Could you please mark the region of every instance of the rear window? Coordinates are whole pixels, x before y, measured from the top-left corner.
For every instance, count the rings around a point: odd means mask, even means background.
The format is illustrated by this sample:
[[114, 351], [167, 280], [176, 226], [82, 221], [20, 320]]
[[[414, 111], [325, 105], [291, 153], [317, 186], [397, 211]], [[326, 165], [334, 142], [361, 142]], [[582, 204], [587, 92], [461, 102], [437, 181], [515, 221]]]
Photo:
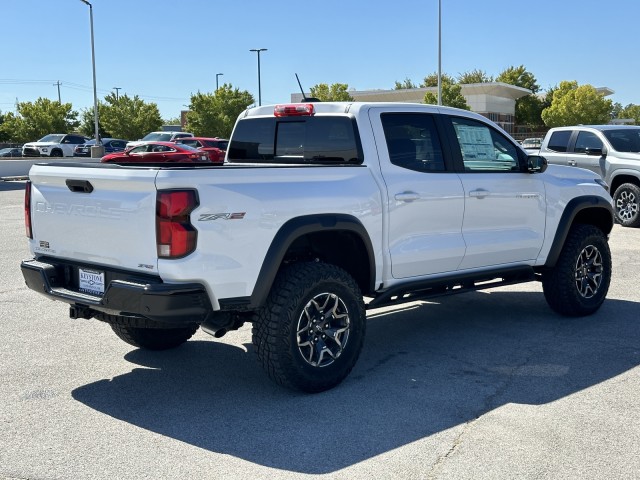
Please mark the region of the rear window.
[[360, 164], [363, 160], [355, 122], [348, 117], [316, 116], [312, 117], [300, 117], [280, 119], [276, 118], [257, 118], [240, 120], [237, 124], [228, 148], [228, 161], [243, 163], [323, 164]]
[[547, 148], [550, 150], [558, 152], [566, 152], [568, 148], [568, 145], [572, 132], [570, 129], [565, 131], [559, 131], [553, 132], [548, 143]]

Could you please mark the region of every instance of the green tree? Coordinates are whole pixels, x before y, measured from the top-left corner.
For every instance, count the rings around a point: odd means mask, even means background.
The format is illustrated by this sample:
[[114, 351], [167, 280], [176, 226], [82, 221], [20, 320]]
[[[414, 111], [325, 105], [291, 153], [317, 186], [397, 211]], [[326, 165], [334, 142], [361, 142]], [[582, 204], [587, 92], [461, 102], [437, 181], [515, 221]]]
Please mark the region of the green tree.
[[554, 92], [551, 106], [543, 110], [542, 119], [548, 127], [584, 124], [605, 124], [610, 121], [613, 105], [611, 100], [605, 98], [592, 86], [587, 84], [580, 87], [576, 81], [562, 81], [559, 86]]
[[5, 142], [9, 141], [9, 137], [8, 133], [3, 130], [2, 126], [5, 121], [6, 115], [7, 114], [2, 114], [1, 110], [0, 113], [0, 142]]
[[407, 77], [403, 82], [395, 81], [395, 85], [394, 88], [395, 90], [404, 89], [414, 89], [418, 87]]
[[336, 83], [330, 85], [323, 83], [311, 87], [309, 96], [317, 98], [323, 102], [330, 101], [353, 101], [354, 99], [348, 94], [348, 84]]
[[62, 103], [41, 97], [34, 102], [24, 102], [18, 103], [17, 114], [10, 113], [6, 114], [0, 129], [10, 141], [21, 143], [36, 140], [50, 133], [68, 133], [73, 131], [78, 127], [77, 112], [73, 111], [71, 103]]
[[181, 124], [181, 120], [180, 117], [175, 117], [171, 118], [164, 118], [163, 121], [163, 125], [179, 125]]
[[488, 75], [484, 70], [475, 69], [458, 75], [458, 83], [463, 84], [486, 83], [492, 82], [494, 81], [493, 77]]
[[611, 114], [612, 118], [623, 118], [619, 115], [623, 108], [624, 108], [622, 104], [618, 102], [614, 102], [612, 105], [612, 109]]
[[541, 116], [542, 111], [545, 107], [544, 103], [537, 95], [540, 89], [535, 76], [522, 65], [517, 67], [511, 66], [502, 71], [496, 79], [496, 81], [528, 89], [533, 93], [531, 95], [527, 95], [516, 100], [515, 114], [516, 118], [516, 123], [520, 125], [527, 125], [533, 127], [540, 126], [543, 124]]
[[[425, 77], [423, 81], [419, 86], [423, 88], [428, 87], [437, 87], [438, 83], [438, 77], [437, 72], [435, 72]], [[452, 77], [445, 73], [441, 73], [441, 80], [443, 86], [445, 83], [454, 84], [456, 83], [456, 80]]]
[[214, 93], [200, 93], [192, 94], [186, 121], [186, 130], [198, 136], [229, 138], [235, 122], [242, 111], [255, 102], [254, 97], [247, 91], [241, 91], [230, 84], [225, 83]]
[[640, 105], [633, 104], [629, 104], [622, 108], [619, 112], [617, 118], [634, 119], [636, 125], [640, 125]]
[[133, 140], [140, 139], [149, 132], [158, 130], [162, 125], [162, 119], [156, 103], [147, 103], [139, 98], [137, 95], [130, 97], [126, 94], [120, 95], [117, 99], [115, 93], [110, 93], [105, 97], [103, 106], [99, 106], [99, 127], [112, 136], [118, 138]]
[[[80, 122], [79, 131], [86, 136], [91, 138], [95, 137], [95, 126], [94, 107], [83, 109], [80, 114]], [[98, 125], [101, 138], [109, 138], [113, 136], [110, 133], [104, 129], [102, 118], [105, 112], [105, 104], [99, 101], [98, 106], [99, 120]]]

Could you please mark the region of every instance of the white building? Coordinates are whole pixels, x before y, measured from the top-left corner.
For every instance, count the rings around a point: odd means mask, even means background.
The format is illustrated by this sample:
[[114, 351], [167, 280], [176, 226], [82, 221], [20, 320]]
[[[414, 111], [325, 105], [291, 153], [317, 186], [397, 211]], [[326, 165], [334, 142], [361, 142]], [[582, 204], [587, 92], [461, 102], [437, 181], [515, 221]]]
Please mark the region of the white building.
[[[488, 82], [490, 83], [460, 84], [461, 92], [472, 111], [479, 113], [497, 123], [508, 132], [513, 132], [515, 120], [515, 101], [519, 98], [531, 94], [530, 90], [500, 82]], [[391, 90], [348, 91], [355, 101], [372, 102], [392, 102], [423, 103], [424, 97], [427, 92], [433, 92], [437, 97], [437, 86], [424, 88]], [[291, 102], [298, 102], [302, 100], [302, 94], [291, 94]]]
[[[507, 132], [514, 133], [515, 121], [515, 100], [533, 93], [527, 89], [500, 82], [486, 82], [488, 83], [460, 84], [462, 94], [471, 110], [484, 116], [498, 124]], [[353, 90], [348, 92], [356, 101], [369, 102], [390, 102], [423, 103], [425, 93], [430, 92], [437, 96], [437, 87], [409, 89], [357, 91]], [[608, 96], [616, 92], [607, 87], [597, 87], [596, 91], [604, 96]], [[291, 95], [291, 102], [299, 102], [303, 99], [301, 93], [295, 93]]]

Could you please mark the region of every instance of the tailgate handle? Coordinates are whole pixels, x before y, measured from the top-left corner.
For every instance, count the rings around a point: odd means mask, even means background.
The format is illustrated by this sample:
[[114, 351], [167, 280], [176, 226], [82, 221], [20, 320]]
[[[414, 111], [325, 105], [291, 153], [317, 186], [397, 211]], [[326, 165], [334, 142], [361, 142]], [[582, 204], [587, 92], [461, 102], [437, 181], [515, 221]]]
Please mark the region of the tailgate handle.
[[78, 193], [91, 193], [94, 189], [92, 185], [89, 181], [85, 180], [81, 180], [67, 179], [65, 182], [70, 191]]

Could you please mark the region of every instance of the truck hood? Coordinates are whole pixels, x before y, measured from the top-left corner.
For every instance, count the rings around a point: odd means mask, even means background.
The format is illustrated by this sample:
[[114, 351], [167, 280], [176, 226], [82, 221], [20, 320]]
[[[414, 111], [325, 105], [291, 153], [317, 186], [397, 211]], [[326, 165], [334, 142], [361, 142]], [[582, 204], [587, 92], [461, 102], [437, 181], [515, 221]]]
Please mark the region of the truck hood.
[[640, 160], [640, 151], [639, 153], [633, 152], [617, 152], [616, 150], [615, 154], [615, 158], [618, 159], [625, 160], [636, 161]]

